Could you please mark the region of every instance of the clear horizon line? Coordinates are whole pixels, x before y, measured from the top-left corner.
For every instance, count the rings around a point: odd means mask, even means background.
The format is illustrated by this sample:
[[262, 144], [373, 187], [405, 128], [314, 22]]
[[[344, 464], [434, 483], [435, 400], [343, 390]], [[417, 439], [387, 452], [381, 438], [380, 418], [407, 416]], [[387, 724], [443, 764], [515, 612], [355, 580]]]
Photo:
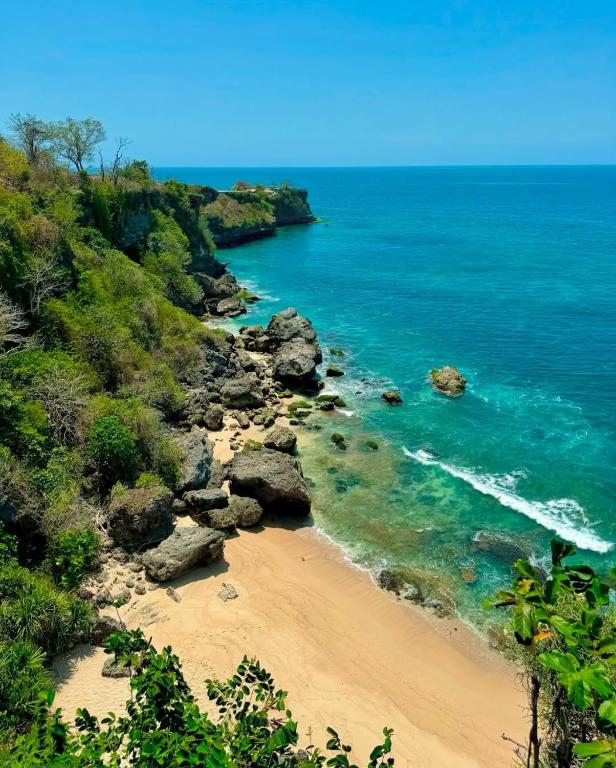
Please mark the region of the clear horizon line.
[[151, 164], [152, 169], [289, 169], [376, 169], [395, 168], [399, 169], [418, 168], [514, 168], [551, 167], [556, 168], [561, 167], [616, 167], [616, 162], [586, 162], [572, 163], [446, 163], [424, 164], [376, 164], [354, 165], [218, 165], [181, 165]]

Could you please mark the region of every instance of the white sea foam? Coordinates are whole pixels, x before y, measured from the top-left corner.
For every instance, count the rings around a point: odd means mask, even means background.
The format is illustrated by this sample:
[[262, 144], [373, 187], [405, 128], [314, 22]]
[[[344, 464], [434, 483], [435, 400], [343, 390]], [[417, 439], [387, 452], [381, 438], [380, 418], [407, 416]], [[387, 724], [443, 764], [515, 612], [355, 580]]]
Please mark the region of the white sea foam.
[[452, 476], [463, 480], [480, 493], [494, 498], [503, 505], [522, 514], [583, 549], [604, 553], [612, 549], [614, 544], [598, 536], [586, 523], [585, 510], [573, 499], [554, 499], [546, 501], [528, 501], [512, 491], [510, 475], [504, 483], [496, 476], [476, 474], [467, 469], [457, 467], [438, 460], [435, 456], [424, 450], [411, 451], [403, 447], [404, 454], [411, 459], [426, 466], [435, 466]]

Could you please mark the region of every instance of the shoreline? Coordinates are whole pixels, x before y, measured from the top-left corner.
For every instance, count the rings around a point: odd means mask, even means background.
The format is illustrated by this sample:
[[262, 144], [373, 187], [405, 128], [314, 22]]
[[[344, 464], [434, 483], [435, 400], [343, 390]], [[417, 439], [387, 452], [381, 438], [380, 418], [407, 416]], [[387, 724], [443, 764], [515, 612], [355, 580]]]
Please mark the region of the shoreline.
[[[511, 666], [457, 619], [439, 619], [377, 587], [368, 574], [347, 563], [338, 547], [317, 533], [315, 526], [280, 523], [252, 531], [242, 531], [227, 541], [223, 562], [193, 571], [170, 583], [181, 600], [176, 602], [163, 586], [136, 598], [119, 611], [129, 628], [141, 625], [158, 648], [170, 643], [181, 659], [188, 681], [204, 701], [203, 678], [230, 675], [244, 654], [255, 655], [289, 694], [288, 705], [300, 722], [301, 741], [306, 745], [305, 729], [310, 726], [316, 744], [323, 740], [326, 725], [333, 725], [354, 748], [355, 759], [364, 759], [386, 725], [395, 729], [393, 754], [401, 766], [468, 768], [504, 768], [511, 764], [511, 745], [500, 738], [503, 731], [514, 740], [523, 740], [525, 699]], [[98, 716], [119, 708], [127, 698], [127, 681], [102, 678], [99, 673], [106, 655], [100, 648], [80, 646], [54, 663], [59, 680], [56, 704], [69, 712], [82, 705]], [[223, 602], [217, 595], [223, 582], [233, 584], [239, 598]]]
[[[127, 594], [127, 602], [118, 612], [128, 628], [142, 627], [158, 648], [170, 644], [183, 664], [187, 680], [203, 703], [205, 677], [228, 678], [245, 654], [259, 659], [289, 695], [288, 704], [300, 724], [300, 745], [325, 742], [325, 727], [332, 725], [354, 749], [354, 759], [363, 760], [380, 740], [383, 726], [395, 728], [393, 755], [401, 766], [473, 768], [504, 768], [512, 763], [512, 745], [500, 736], [504, 732], [515, 741], [523, 741], [525, 696], [515, 681], [515, 670], [487, 644], [485, 638], [458, 617], [438, 618], [433, 612], [377, 585], [375, 569], [360, 566], [334, 538], [319, 530], [312, 516], [289, 522], [267, 513], [262, 524], [227, 537], [222, 559], [159, 585], [145, 579], [139, 557], [131, 563], [110, 553], [97, 582], [110, 595]], [[303, 397], [283, 393], [273, 374], [275, 352], [263, 353], [250, 329], [214, 343], [214, 356], [227, 356], [224, 373], [209, 377], [210, 392], [230, 380], [245, 383], [236, 404], [225, 403], [218, 428], [207, 430], [213, 458], [222, 472], [213, 487], [230, 492], [225, 466], [249, 442], [260, 442], [272, 426], [297, 426], [299, 454], [309, 434], [289, 406]], [[72, 718], [75, 708], [85, 707], [98, 716], [122, 709], [128, 697], [128, 680], [100, 677], [105, 655], [102, 649], [83, 645], [56, 659], [53, 666], [58, 682], [57, 704]], [[206, 420], [199, 389], [193, 383], [185, 428], [200, 428]], [[310, 321], [291, 316], [314, 350], [320, 352]], [[199, 525], [185, 510], [174, 517], [178, 528]], [[223, 601], [217, 591], [227, 582], [237, 591], [237, 598]], [[261, 406], [245, 406], [240, 398], [257, 399], [255, 393], [262, 390]], [[224, 329], [224, 317], [213, 323]]]

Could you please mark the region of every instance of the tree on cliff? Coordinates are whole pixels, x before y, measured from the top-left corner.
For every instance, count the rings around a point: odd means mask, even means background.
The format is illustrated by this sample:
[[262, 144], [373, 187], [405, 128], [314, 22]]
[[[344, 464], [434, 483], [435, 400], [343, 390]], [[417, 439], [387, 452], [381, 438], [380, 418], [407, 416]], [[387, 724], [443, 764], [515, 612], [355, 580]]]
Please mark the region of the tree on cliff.
[[76, 170], [80, 172], [84, 170], [84, 163], [92, 159], [95, 146], [105, 140], [106, 136], [105, 131], [101, 122], [92, 118], [86, 118], [82, 120], [76, 120], [71, 117], [63, 121], [51, 125], [52, 147], [57, 155], [75, 166]]
[[51, 138], [51, 132], [50, 125], [31, 114], [13, 113], [9, 119], [9, 126], [16, 145], [25, 153], [27, 161], [31, 163], [36, 163], [47, 147]]

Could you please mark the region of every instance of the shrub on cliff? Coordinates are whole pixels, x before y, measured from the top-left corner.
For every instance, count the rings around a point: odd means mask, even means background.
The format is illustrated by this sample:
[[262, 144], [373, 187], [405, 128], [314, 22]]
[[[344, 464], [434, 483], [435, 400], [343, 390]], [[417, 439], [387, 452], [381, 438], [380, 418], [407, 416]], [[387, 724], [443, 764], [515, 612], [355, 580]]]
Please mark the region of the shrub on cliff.
[[97, 476], [99, 484], [105, 489], [109, 489], [114, 483], [131, 477], [135, 468], [135, 451], [136, 437], [135, 433], [115, 416], [106, 416], [95, 421], [90, 430], [86, 442], [86, 456], [90, 461]]
[[[312, 747], [297, 751], [298, 727], [286, 705], [287, 693], [276, 688], [273, 678], [257, 661], [244, 658], [233, 676], [227, 681], [207, 680], [207, 695], [218, 714], [213, 718], [201, 710], [183, 675], [180, 662], [168, 646], [158, 653], [139, 630], [110, 636], [105, 650], [114, 655], [115, 663], [130, 669], [131, 698], [127, 703], [126, 714], [99, 720], [85, 710], [78, 710], [75, 729], [69, 729], [60, 710], [50, 711], [51, 695], [40, 701], [33, 726], [0, 761], [5, 768], [26, 765], [30, 768], [83, 768], [96, 765], [147, 767], [160, 766], [192, 766], [196, 768], [260, 768], [305, 766], [312, 768], [354, 768], [348, 757], [351, 748], [342, 742], [335, 730], [328, 728], [328, 739], [324, 749]], [[389, 768], [395, 764], [390, 755], [392, 730], [384, 729], [384, 741], [371, 751], [367, 768]]]

